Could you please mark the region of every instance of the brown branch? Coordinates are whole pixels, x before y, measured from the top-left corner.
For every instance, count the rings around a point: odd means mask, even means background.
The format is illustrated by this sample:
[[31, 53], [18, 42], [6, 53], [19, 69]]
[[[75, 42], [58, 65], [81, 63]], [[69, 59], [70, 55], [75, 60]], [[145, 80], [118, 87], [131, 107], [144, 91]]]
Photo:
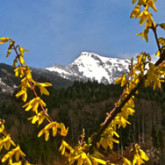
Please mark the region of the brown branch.
[[[101, 136], [101, 135], [105, 130], [111, 122], [116, 116], [117, 114], [121, 112], [121, 110], [130, 98], [135, 95], [136, 92], [139, 88], [140, 87], [143, 85], [145, 78], [146, 80], [147, 74], [142, 78], [141, 78], [139, 82], [135, 88], [133, 89], [132, 90], [122, 102], [118, 107], [115, 107], [107, 117], [100, 128], [98, 132], [93, 136], [92, 141], [92, 146], [89, 148], [91, 149], [96, 146], [96, 143], [100, 140]], [[162, 63], [165, 59], [165, 53], [164, 51], [158, 60], [154, 65], [157, 66]]]
[[[47, 118], [49, 121], [49, 122], [53, 122], [52, 118], [49, 116], [46, 110], [43, 106], [41, 106], [41, 110], [42, 110], [44, 114]], [[39, 97], [38, 96], [35, 90], [35, 86], [33, 85], [31, 81], [29, 83], [31, 87], [31, 89], [35, 97]], [[16, 58], [20, 57], [19, 56], [19, 54], [17, 50], [17, 45], [16, 47], [14, 43], [13, 48], [16, 54]], [[22, 64], [20, 65], [23, 67], [24, 67]]]
[[[50, 117], [45, 109], [42, 105], [40, 105], [41, 109], [46, 117], [48, 118], [49, 122], [53, 122], [52, 118]], [[36, 93], [34, 85], [30, 82], [30, 85], [32, 90], [35, 97], [38, 97], [37, 93]]]
[[153, 31], [154, 35], [158, 49], [161, 53], [161, 48], [158, 40], [158, 36], [157, 33], [156, 28], [153, 24], [151, 28]]
[[[92, 144], [90, 148], [90, 149], [97, 145], [95, 144], [100, 140], [101, 136], [101, 135], [105, 130], [114, 118], [115, 118], [117, 114], [121, 112], [121, 110], [130, 98], [135, 95], [136, 91], [143, 85], [145, 78], [146, 80], [147, 74], [142, 78], [141, 78], [139, 82], [135, 88], [131, 90], [131, 91], [118, 107], [115, 107], [107, 116], [104, 122], [102, 123], [100, 128], [98, 132], [93, 136], [92, 140]], [[161, 48], [159, 43], [158, 41], [158, 37], [156, 29], [157, 28], [153, 25], [151, 29], [153, 30], [154, 35], [158, 49], [159, 50], [161, 54], [160, 57], [154, 65], [157, 66], [162, 63], [165, 59], [165, 52], [161, 52]]]

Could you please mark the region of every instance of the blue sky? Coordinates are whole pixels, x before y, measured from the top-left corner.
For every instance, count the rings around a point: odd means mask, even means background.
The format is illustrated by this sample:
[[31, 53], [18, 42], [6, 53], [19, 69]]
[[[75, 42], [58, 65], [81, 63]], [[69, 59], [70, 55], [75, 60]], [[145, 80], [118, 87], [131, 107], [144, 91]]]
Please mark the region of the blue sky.
[[[129, 18], [131, 12], [133, 8], [130, 0], [22, 0], [1, 0], [0, 3], [0, 36], [7, 36], [12, 38], [17, 41], [17, 43], [30, 51], [26, 55], [26, 62], [31, 66], [44, 68], [55, 64], [66, 65], [70, 64], [73, 60], [79, 56], [82, 51], [88, 51], [97, 53], [103, 56], [112, 57], [129, 58], [139, 52], [146, 51], [152, 54], [156, 52], [157, 48], [152, 33], [150, 33], [150, 42], [146, 44], [140, 37], [136, 37], [136, 33], [142, 32], [143, 28], [138, 25], [138, 21]], [[165, 22], [165, 11], [164, 13], [165, 4], [165, 0], [158, 0], [157, 5], [158, 13], [154, 14], [155, 22]], [[12, 64], [12, 58], [8, 59], [5, 57], [7, 45], [0, 45], [0, 62]], [[165, 34], [162, 30], [159, 34], [164, 35]]]

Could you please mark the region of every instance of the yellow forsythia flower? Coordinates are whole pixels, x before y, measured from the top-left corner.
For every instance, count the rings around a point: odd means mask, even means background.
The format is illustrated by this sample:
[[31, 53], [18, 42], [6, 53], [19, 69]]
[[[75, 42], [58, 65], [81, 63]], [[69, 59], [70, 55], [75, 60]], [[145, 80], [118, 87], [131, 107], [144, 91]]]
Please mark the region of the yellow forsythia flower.
[[20, 156], [26, 157], [24, 156], [26, 156], [20, 148], [18, 145], [17, 147], [10, 151], [1, 159], [2, 163], [6, 162], [7, 159], [11, 159], [15, 154], [15, 157], [16, 161], [19, 161]]
[[123, 157], [123, 165], [131, 165], [132, 164], [131, 161], [126, 158]]
[[[38, 125], [41, 125], [46, 117], [43, 111], [40, 112], [36, 114], [36, 115], [29, 118], [28, 119], [28, 120], [32, 120], [32, 124], [35, 124], [38, 120]], [[47, 110], [46, 111], [47, 113]]]
[[7, 37], [1, 37], [0, 40], [0, 44], [2, 44], [9, 41], [11, 39]]
[[39, 87], [41, 95], [46, 94], [44, 95], [49, 95], [49, 93], [47, 89], [44, 87], [48, 87], [52, 86], [52, 84], [47, 82], [45, 83], [37, 83], [36, 85]]
[[22, 96], [22, 99], [25, 103], [27, 99], [27, 92], [26, 87], [25, 89], [21, 89], [16, 95], [17, 98], [21, 96]]
[[33, 111], [37, 113], [38, 112], [38, 108], [39, 106], [44, 107], [46, 107], [46, 103], [39, 97], [37, 97], [33, 99], [24, 105], [23, 104], [23, 108], [25, 108], [25, 111], [28, 111], [32, 109]]

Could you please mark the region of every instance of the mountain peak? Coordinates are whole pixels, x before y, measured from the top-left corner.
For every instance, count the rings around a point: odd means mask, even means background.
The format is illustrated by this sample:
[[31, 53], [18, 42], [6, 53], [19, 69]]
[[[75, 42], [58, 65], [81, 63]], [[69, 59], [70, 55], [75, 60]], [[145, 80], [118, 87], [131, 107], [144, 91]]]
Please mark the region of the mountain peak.
[[83, 57], [89, 57], [93, 58], [97, 60], [100, 59], [105, 62], [105, 61], [109, 61], [110, 60], [116, 63], [122, 63], [123, 62], [130, 63], [130, 60], [128, 59], [112, 58], [110, 57], [105, 57], [95, 53], [91, 52], [90, 52], [85, 51], [81, 52], [80, 56], [76, 59], [74, 60], [76, 60]]
[[92, 52], [83, 51], [83, 53], [82, 51], [79, 57], [84, 56], [101, 56], [97, 54]]
[[84, 51], [85, 52], [81, 52], [80, 56], [76, 59], [69, 65], [65, 67], [61, 67], [57, 65], [52, 66], [54, 67], [47, 68], [48, 70], [53, 71], [54, 71], [62, 77], [65, 78], [73, 80], [81, 80], [85, 81], [89, 80], [93, 81], [94, 80], [99, 82], [100, 83], [104, 83], [108, 84], [110, 83], [114, 83], [115, 79], [121, 76], [123, 72], [129, 71], [128, 70], [128, 65], [130, 64], [130, 60], [126, 59], [121, 59], [104, 57], [99, 55], [98, 54]]
[[78, 58], [86, 56], [84, 57], [89, 57], [96, 58], [94, 57], [101, 58], [105, 58], [109, 59], [106, 57], [104, 57], [98, 54], [91, 52], [90, 52], [85, 51], [81, 52], [80, 56]]

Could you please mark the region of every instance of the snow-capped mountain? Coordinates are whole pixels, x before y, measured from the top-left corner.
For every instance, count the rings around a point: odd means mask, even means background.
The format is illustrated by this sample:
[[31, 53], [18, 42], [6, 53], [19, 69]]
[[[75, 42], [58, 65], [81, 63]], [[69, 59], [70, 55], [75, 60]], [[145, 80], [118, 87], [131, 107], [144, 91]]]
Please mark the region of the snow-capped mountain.
[[89, 80], [93, 81], [94, 80], [100, 82], [98, 83], [103, 83], [107, 84], [114, 83], [114, 80], [122, 75], [123, 72], [127, 72], [128, 71], [128, 67], [130, 63], [130, 60], [126, 59], [110, 58], [101, 56], [97, 54], [88, 52], [82, 52], [80, 56], [76, 59], [70, 65], [66, 66], [54, 65], [51, 67], [46, 68], [47, 70], [57, 72], [55, 73], [62, 77], [71, 80], [81, 80], [85, 81]]
[[[41, 80], [48, 81], [50, 82], [58, 88], [70, 86], [72, 84], [74, 80], [86, 81], [88, 80], [101, 82], [106, 84], [113, 83], [115, 79], [122, 75], [123, 72], [127, 72], [130, 61], [131, 60], [125, 60], [114, 58], [109, 58], [98, 55], [98, 54], [86, 52], [82, 52], [80, 56], [71, 63], [70, 65], [66, 66], [55, 65], [51, 67], [44, 69], [35, 68], [31, 68], [32, 70], [33, 77], [36, 81]], [[8, 94], [12, 95], [16, 88], [20, 83], [20, 80], [14, 76], [14, 72], [12, 66], [4, 64], [0, 64], [0, 95], [3, 94]]]

